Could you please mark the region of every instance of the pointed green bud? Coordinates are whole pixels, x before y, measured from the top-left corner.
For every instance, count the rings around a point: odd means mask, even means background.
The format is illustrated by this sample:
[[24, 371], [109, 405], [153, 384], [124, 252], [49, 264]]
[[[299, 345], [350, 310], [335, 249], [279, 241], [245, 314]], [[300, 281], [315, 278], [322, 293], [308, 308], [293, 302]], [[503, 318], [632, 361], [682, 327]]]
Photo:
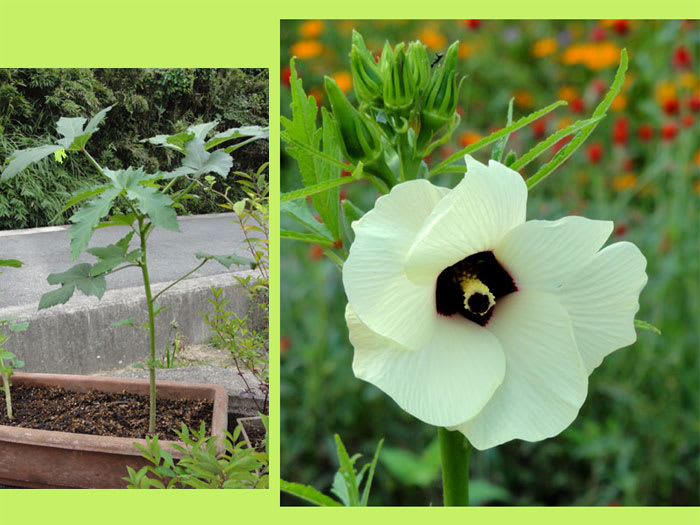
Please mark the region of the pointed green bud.
[[422, 94], [425, 89], [429, 84], [431, 71], [430, 62], [425, 45], [418, 41], [414, 41], [409, 44], [407, 52], [408, 66], [418, 93]]
[[411, 73], [403, 43], [401, 43], [396, 46], [391, 54], [387, 56], [387, 60], [382, 66], [382, 74], [384, 81], [383, 90], [384, 106], [387, 112], [393, 115], [407, 117], [413, 107], [417, 90]]
[[355, 163], [361, 161], [366, 164], [377, 158], [381, 153], [382, 149], [378, 131], [374, 122], [363, 115], [349, 102], [334, 80], [326, 76], [324, 82], [326, 92], [330, 101], [342, 151], [347, 160]]
[[353, 30], [352, 42], [353, 40], [352, 49], [350, 54], [354, 91], [359, 101], [377, 107], [382, 107], [382, 78], [379, 67], [376, 63], [372, 55], [367, 49], [361, 34]]
[[458, 47], [458, 42], [454, 42], [448, 49], [444, 59], [434, 72], [424, 98], [422, 113], [422, 132], [434, 132], [451, 122], [454, 118], [462, 84], [457, 85], [456, 76], [456, 70]]

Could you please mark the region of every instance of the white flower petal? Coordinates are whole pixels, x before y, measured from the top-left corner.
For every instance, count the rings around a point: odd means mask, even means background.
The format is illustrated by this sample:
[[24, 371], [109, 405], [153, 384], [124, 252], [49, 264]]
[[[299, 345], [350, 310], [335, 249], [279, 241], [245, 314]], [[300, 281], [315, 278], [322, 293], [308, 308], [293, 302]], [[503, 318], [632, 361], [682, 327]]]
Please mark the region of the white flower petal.
[[466, 155], [467, 173], [461, 182], [437, 204], [417, 236], [406, 261], [406, 271], [410, 279], [418, 283], [425, 283], [435, 279], [442, 270], [475, 253], [494, 249], [506, 233], [525, 220], [527, 188], [520, 174], [494, 161], [490, 161], [488, 167]]
[[572, 319], [576, 341], [589, 374], [601, 363], [604, 357], [617, 349], [635, 343], [636, 333], [634, 326], [634, 317], [639, 308], [638, 300], [640, 292], [647, 282], [646, 267], [646, 259], [635, 245], [628, 242], [620, 242], [611, 245], [597, 253], [585, 268], [580, 272], [558, 292], [558, 297]]
[[502, 346], [506, 357], [506, 372], [504, 381], [482, 411], [472, 419], [455, 427], [465, 434], [474, 447], [481, 450], [518, 438], [528, 441], [538, 441], [558, 434], [574, 420], [587, 394], [587, 375], [580, 355], [577, 349], [569, 316], [552, 294], [531, 290], [514, 293], [500, 299], [487, 328], [495, 334]]
[[417, 349], [430, 339], [434, 328], [434, 320], [436, 316], [434, 283], [419, 286], [409, 281], [404, 273], [402, 263], [417, 232], [434, 207], [449, 190], [435, 186], [424, 180], [414, 180], [395, 186], [389, 194], [381, 197], [377, 200], [374, 208], [353, 224], [356, 237], [343, 268], [343, 284], [350, 304], [357, 315], [370, 329], [406, 347]]
[[429, 424], [441, 426], [454, 425], [477, 414], [491, 397], [503, 380], [505, 368], [505, 357], [496, 337], [487, 330], [463, 318], [438, 316], [433, 339], [423, 348], [418, 351], [407, 350], [376, 334], [361, 322], [348, 304], [346, 311], [346, 320], [349, 328], [350, 340], [354, 347], [353, 370], [356, 376], [375, 385], [394, 399], [402, 409]]
[[609, 221], [599, 221], [576, 216], [569, 216], [556, 221], [546, 221], [534, 220], [521, 224], [508, 232], [494, 251], [496, 258], [513, 279], [519, 290], [532, 289], [555, 291], [568, 281], [590, 261], [612, 232], [613, 223]]

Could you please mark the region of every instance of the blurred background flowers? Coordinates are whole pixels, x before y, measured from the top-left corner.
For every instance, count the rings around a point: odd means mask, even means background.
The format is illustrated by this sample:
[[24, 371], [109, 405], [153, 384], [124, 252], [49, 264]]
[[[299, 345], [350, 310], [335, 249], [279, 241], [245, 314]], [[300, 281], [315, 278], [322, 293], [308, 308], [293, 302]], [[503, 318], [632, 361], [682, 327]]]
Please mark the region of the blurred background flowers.
[[[630, 239], [647, 255], [649, 283], [642, 294], [639, 317], [661, 328], [663, 337], [643, 331], [634, 345], [611, 354], [591, 377], [589, 397], [575, 423], [559, 437], [534, 444], [517, 441], [472, 456], [472, 499], [474, 503], [520, 505], [700, 505], [700, 420], [699, 300], [700, 108], [699, 21], [604, 20], [600, 21], [311, 21], [281, 22], [281, 112], [289, 116], [289, 58], [294, 55], [306, 91], [327, 107], [322, 76], [332, 76], [343, 91], [353, 98], [348, 56], [352, 29], [361, 31], [370, 50], [379, 54], [386, 40], [393, 44], [421, 39], [434, 57], [459, 39], [459, 72], [468, 75], [458, 109], [463, 119], [452, 140], [426, 160], [431, 165], [504, 125], [509, 100], [514, 97], [514, 120], [561, 98], [569, 104], [511, 136], [507, 149], [520, 154], [551, 133], [591, 114], [612, 80], [623, 47], [631, 58], [626, 84], [587, 143], [553, 176], [531, 192], [527, 219], [577, 214], [615, 221], [613, 240]], [[376, 388], [353, 377], [351, 369], [352, 351], [343, 317], [346, 302], [338, 269], [325, 259], [320, 247], [282, 240], [281, 334], [282, 478], [312, 485], [328, 493], [335, 470], [333, 433], [339, 433], [350, 451], [371, 455], [380, 437], [386, 438], [369, 503], [393, 505], [439, 503], [439, 457], [435, 430], [408, 416]], [[367, 211], [378, 195], [372, 186], [359, 183], [342, 187], [341, 200], [348, 194]], [[294, 161], [282, 153], [282, 192], [301, 187]], [[438, 176], [436, 183], [454, 187], [458, 174]], [[539, 165], [535, 162], [524, 175], [533, 174]], [[484, 161], [488, 151], [474, 156]]]

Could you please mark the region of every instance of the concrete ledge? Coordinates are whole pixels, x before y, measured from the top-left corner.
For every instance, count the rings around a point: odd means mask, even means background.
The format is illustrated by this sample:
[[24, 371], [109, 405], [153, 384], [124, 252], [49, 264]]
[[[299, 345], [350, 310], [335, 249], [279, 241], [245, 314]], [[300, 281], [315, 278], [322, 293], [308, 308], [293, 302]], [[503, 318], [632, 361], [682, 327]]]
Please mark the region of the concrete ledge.
[[[110, 323], [134, 316], [138, 322], [146, 321], [146, 302], [142, 286], [107, 291], [101, 300], [84, 296], [78, 292], [67, 304], [36, 312], [36, 304], [0, 308], [0, 318], [17, 318], [30, 321], [28, 331], [14, 334], [7, 347], [25, 361], [25, 372], [39, 372], [89, 374], [102, 370], [117, 369], [148, 358], [148, 338], [146, 333], [131, 326], [111, 327]], [[224, 288], [223, 297], [229, 300], [227, 309], [242, 316], [248, 312], [249, 300], [245, 292], [235, 289], [235, 274], [242, 277], [254, 272], [243, 271], [188, 279], [179, 283], [162, 295], [158, 301], [159, 305], [167, 308], [156, 319], [157, 353], [162, 355], [172, 320], [176, 320], [179, 326], [178, 331], [192, 344], [201, 344], [210, 338], [210, 331], [198, 311], [211, 312], [213, 308], [207, 299], [212, 297], [210, 287]], [[153, 284], [154, 294], [166, 287], [169, 283]]]

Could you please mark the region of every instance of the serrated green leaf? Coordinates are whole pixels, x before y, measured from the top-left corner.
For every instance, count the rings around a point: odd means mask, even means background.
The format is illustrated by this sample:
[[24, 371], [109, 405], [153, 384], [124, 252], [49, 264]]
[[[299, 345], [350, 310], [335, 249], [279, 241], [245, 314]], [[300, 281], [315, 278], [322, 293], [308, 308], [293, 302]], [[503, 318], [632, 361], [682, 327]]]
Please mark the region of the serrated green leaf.
[[28, 165], [39, 161], [58, 150], [62, 147], [58, 145], [44, 145], [38, 147], [23, 149], [25, 150], [15, 150], [9, 158], [9, 163], [3, 171], [0, 180], [9, 180], [25, 169]]
[[113, 106], [108, 107], [103, 109], [92, 117], [85, 128], [84, 132], [92, 135], [98, 130], [99, 126], [105, 117], [107, 113], [111, 110]]
[[106, 247], [87, 248], [86, 252], [100, 259], [91, 269], [91, 276], [96, 276], [110, 271], [123, 263], [130, 263], [139, 259], [143, 255], [140, 249], [134, 250], [128, 253], [129, 243], [134, 234], [133, 230], [119, 241]]
[[647, 322], [638, 319], [634, 319], [634, 324], [635, 328], [643, 330], [648, 330], [653, 332], [659, 335], [662, 335], [662, 333], [658, 328], [651, 324]]
[[360, 162], [353, 173], [350, 177], [344, 177], [319, 183], [296, 190], [284, 193], [280, 195], [280, 202], [283, 203], [307, 197], [327, 190], [334, 187], [338, 187], [361, 179], [363, 171], [363, 164]]
[[92, 117], [89, 123], [85, 126], [86, 119], [81, 117], [71, 118], [62, 117], [57, 123], [56, 129], [59, 135], [65, 137], [57, 141], [58, 144], [68, 151], [78, 151], [82, 149], [90, 138], [98, 129], [98, 127], [112, 106], [102, 110]]
[[308, 233], [304, 233], [288, 230], [280, 230], [280, 239], [284, 239], [300, 241], [332, 246], [333, 245], [333, 241], [326, 237], [321, 237], [323, 236]]
[[320, 506], [326, 506], [341, 507], [342, 504], [320, 492], [313, 487], [290, 482], [280, 479], [280, 491], [293, 495], [313, 504]]
[[198, 259], [211, 259], [215, 260], [227, 268], [230, 268], [233, 264], [243, 266], [248, 265], [252, 270], [257, 266], [255, 261], [242, 257], [238, 256], [234, 254], [230, 255], [215, 255], [204, 252], [197, 252], [194, 256]]
[[[339, 227], [339, 186], [332, 186], [325, 191], [312, 195], [312, 202], [334, 239], [338, 239], [340, 234]], [[322, 108], [323, 153], [342, 162], [342, 153], [335, 127], [335, 122], [326, 109]], [[322, 183], [341, 179], [341, 167], [320, 161], [317, 165], [317, 182]]]
[[146, 142], [155, 145], [164, 147], [178, 151], [184, 154], [185, 150], [184, 145], [194, 137], [194, 133], [186, 132], [182, 132], [171, 135], [159, 135], [149, 138], [141, 140], [142, 143]]
[[70, 221], [74, 223], [69, 230], [70, 248], [71, 260], [75, 260], [80, 253], [86, 249], [93, 234], [95, 228], [99, 223], [101, 218], [108, 214], [111, 208], [114, 199], [118, 196], [121, 191], [119, 188], [109, 187], [96, 198], [90, 201], [71, 217]]
[[283, 202], [280, 206], [280, 211], [286, 215], [290, 216], [302, 225], [311, 231], [333, 242], [334, 240], [326, 225], [316, 220], [305, 201], [289, 201], [287, 202]]
[[175, 210], [171, 207], [175, 204], [170, 197], [159, 192], [157, 188], [148, 184], [161, 175], [153, 175], [145, 173], [142, 169], [129, 168], [125, 170], [119, 170], [108, 174], [119, 189], [125, 191], [128, 198], [136, 202], [136, 207], [149, 218], [154, 225], [173, 231], [180, 231]]
[[[508, 140], [510, 134], [506, 134], [497, 142], [492, 153], [492, 159], [496, 160], [497, 162], [501, 162], [504, 150]], [[510, 126], [512, 125], [513, 109], [514, 97], [512, 97], [509, 102], [507, 114], [507, 118], [506, 127]]]

